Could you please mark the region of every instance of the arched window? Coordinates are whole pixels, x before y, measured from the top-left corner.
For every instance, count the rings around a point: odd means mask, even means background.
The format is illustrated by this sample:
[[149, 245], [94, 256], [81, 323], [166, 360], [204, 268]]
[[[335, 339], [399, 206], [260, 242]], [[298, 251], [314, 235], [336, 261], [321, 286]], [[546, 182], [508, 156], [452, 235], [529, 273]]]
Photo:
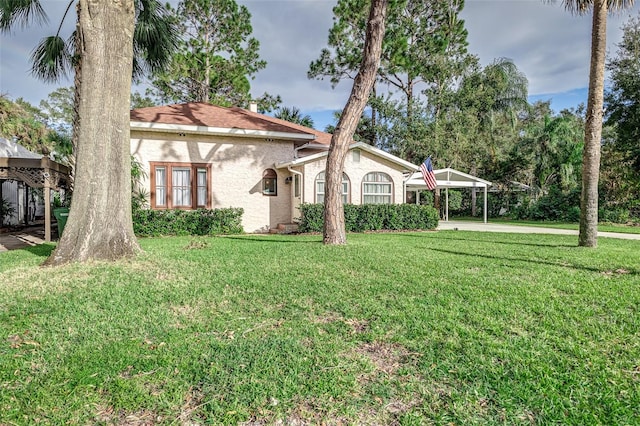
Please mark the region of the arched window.
[[265, 169], [262, 176], [263, 188], [263, 195], [276, 196], [277, 194], [277, 176], [276, 172], [272, 169]]
[[388, 174], [381, 172], [370, 172], [363, 179], [363, 204], [391, 204], [393, 201], [393, 184], [392, 180]]
[[[325, 172], [323, 171], [317, 175], [315, 182], [316, 192], [316, 203], [324, 203], [325, 197]], [[349, 202], [350, 182], [348, 176], [343, 172], [342, 189], [342, 200], [343, 204], [347, 204]]]

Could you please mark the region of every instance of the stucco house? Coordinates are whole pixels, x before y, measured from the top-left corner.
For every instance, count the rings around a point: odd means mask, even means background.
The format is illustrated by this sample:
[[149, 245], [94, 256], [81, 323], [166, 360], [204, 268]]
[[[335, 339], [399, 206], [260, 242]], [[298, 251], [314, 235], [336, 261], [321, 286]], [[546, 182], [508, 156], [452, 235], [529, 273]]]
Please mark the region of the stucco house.
[[[205, 103], [188, 103], [183, 104], [136, 109], [131, 111], [131, 153], [144, 167], [148, 175], [142, 186], [150, 195], [150, 209], [185, 209], [239, 207], [244, 208], [243, 225], [245, 232], [267, 232], [281, 225], [295, 222], [300, 216], [299, 207], [301, 203], [316, 203], [324, 201], [324, 172], [331, 136], [332, 135], [244, 109], [220, 107]], [[343, 202], [355, 204], [376, 203], [403, 203], [405, 199], [404, 180], [419, 167], [365, 143], [352, 143], [344, 166]]]

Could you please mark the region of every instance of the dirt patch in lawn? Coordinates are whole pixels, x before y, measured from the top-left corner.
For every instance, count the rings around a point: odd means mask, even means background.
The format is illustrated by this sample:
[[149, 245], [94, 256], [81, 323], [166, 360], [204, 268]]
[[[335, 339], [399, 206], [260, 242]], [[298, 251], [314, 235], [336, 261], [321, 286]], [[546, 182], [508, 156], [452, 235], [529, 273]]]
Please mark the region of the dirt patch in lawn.
[[354, 349], [355, 354], [366, 357], [372, 363], [376, 372], [381, 372], [390, 375], [394, 375], [401, 367], [409, 362], [413, 354], [401, 345], [381, 342], [373, 342], [371, 343], [363, 343]]

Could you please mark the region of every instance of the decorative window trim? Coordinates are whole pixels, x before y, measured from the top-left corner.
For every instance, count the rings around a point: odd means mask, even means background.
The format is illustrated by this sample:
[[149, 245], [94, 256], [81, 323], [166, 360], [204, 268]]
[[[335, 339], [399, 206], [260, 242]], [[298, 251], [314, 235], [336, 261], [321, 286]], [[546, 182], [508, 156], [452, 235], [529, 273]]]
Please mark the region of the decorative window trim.
[[[150, 204], [152, 209], [160, 210], [163, 209], [173, 209], [194, 210], [200, 208], [211, 209], [211, 164], [203, 163], [156, 162], [150, 162]], [[175, 167], [176, 170], [189, 170], [189, 195], [191, 199], [191, 204], [186, 206], [175, 206], [173, 199], [173, 171]], [[156, 169], [165, 169], [165, 180], [164, 185], [160, 185], [164, 190], [165, 205], [161, 205], [157, 204], [157, 192]], [[198, 193], [202, 194], [203, 186], [198, 181], [198, 176], [204, 168], [206, 175], [204, 193], [206, 198], [205, 203], [198, 203]]]
[[[394, 182], [390, 175], [384, 172], [373, 171], [368, 173], [363, 177], [362, 184], [362, 204], [394, 204]], [[389, 188], [389, 192], [366, 192], [365, 189], [369, 185], [385, 186]], [[389, 202], [379, 203], [366, 202], [366, 197], [388, 197]], [[383, 178], [387, 180], [378, 180]]]
[[[318, 183], [326, 184], [326, 171], [324, 170], [317, 174], [313, 184], [315, 189], [314, 193], [316, 203], [324, 203], [325, 197], [325, 192], [318, 189]], [[349, 178], [347, 174], [343, 172], [342, 187], [342, 198], [343, 204], [350, 203], [351, 195], [351, 183]], [[322, 201], [319, 200], [322, 198]]]

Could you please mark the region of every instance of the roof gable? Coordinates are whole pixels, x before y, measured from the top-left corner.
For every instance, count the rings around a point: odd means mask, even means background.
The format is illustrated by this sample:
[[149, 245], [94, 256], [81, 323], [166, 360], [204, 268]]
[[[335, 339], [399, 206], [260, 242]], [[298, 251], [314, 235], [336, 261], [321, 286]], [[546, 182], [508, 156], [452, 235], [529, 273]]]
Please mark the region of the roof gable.
[[[483, 179], [462, 172], [451, 168], [446, 168], [444, 169], [438, 169], [433, 171], [435, 176], [438, 188], [455, 188], [478, 187], [487, 187], [492, 186], [492, 183]], [[421, 172], [416, 172], [409, 177], [406, 182], [407, 187], [422, 189], [426, 187], [426, 185]]]
[[[349, 150], [358, 149], [368, 152], [378, 157], [382, 158], [395, 164], [406, 170], [413, 171], [419, 170], [419, 167], [409, 162], [377, 148], [362, 142], [357, 142], [349, 145]], [[276, 168], [285, 168], [291, 166], [295, 166], [315, 161], [321, 158], [328, 156], [328, 151], [325, 151], [296, 159], [292, 161], [276, 164]]]

